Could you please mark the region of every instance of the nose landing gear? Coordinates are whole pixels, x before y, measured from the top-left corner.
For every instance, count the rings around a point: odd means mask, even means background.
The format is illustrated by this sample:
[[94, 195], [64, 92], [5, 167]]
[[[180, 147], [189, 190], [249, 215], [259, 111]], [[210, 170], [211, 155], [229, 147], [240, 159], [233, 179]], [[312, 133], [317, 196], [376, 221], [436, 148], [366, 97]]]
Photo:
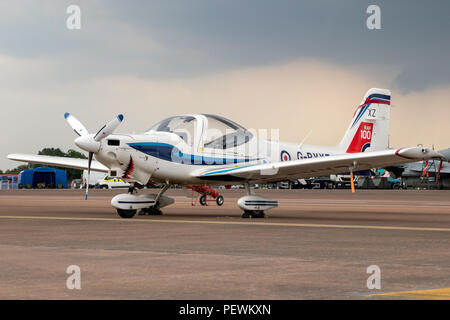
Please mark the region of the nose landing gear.
[[154, 215], [161, 215], [162, 213], [161, 208], [174, 203], [174, 200], [175, 199], [161, 195], [169, 188], [167, 183], [160, 191], [158, 194], [148, 194], [136, 195], [136, 187], [130, 188], [129, 193], [116, 195], [111, 201], [111, 205], [116, 208], [118, 213], [120, 217], [125, 218], [132, 218], [136, 213], [139, 209], [139, 215], [145, 215], [143, 214]]

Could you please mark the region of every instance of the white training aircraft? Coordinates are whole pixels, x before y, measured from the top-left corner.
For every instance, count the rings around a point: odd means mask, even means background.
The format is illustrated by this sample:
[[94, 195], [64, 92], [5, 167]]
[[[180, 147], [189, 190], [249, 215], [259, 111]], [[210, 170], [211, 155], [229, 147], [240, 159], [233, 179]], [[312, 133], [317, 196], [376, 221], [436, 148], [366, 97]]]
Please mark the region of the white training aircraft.
[[[148, 131], [142, 134], [112, 134], [123, 120], [123, 115], [119, 115], [100, 129], [96, 134], [89, 134], [85, 127], [69, 113], [65, 113], [65, 118], [78, 136], [75, 140], [75, 145], [89, 153], [88, 159], [78, 159], [37, 155], [11, 154], [7, 158], [32, 163], [105, 172], [112, 177], [119, 177], [132, 184], [127, 193], [115, 196], [111, 201], [112, 206], [116, 208], [119, 215], [124, 218], [132, 218], [139, 209], [149, 214], [161, 214], [160, 208], [173, 203], [174, 199], [162, 195], [171, 184], [200, 186], [244, 184], [247, 194], [239, 199], [237, 204], [244, 212], [243, 217], [264, 217], [264, 211], [278, 206], [278, 202], [253, 194], [250, 185], [264, 183], [297, 179], [332, 174], [344, 173], [428, 159], [441, 159], [442, 155], [428, 148], [416, 147], [397, 149], [389, 149], [390, 90], [373, 88], [368, 91], [354, 114], [353, 118], [341, 142], [336, 147], [326, 147], [282, 142], [259, 139], [252, 132], [233, 122], [220, 116], [204, 114], [194, 114], [171, 117], [156, 124]], [[158, 194], [138, 194], [136, 190], [155, 182], [161, 182], [165, 184]]]

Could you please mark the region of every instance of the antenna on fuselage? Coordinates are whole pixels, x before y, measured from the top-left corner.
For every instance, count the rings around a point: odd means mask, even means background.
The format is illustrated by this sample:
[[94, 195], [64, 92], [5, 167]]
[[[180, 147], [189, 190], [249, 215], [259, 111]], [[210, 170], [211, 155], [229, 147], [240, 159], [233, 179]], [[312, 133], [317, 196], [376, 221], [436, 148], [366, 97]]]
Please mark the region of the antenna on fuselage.
[[314, 129], [311, 129], [301, 142], [298, 147], [300, 149], [303, 145], [304, 143], [311, 134], [313, 130]]

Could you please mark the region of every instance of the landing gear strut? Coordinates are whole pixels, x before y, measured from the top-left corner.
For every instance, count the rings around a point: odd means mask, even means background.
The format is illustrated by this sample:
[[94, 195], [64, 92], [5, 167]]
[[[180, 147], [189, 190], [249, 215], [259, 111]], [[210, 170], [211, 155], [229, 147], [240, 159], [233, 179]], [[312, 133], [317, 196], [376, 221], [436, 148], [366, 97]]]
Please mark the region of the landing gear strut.
[[162, 215], [163, 213], [160, 208], [160, 204], [159, 200], [164, 192], [168, 189], [169, 185], [168, 183], [164, 185], [164, 186], [160, 191], [156, 197], [155, 199], [155, 203], [153, 206], [149, 207], [143, 208], [139, 211], [139, 215]]
[[130, 185], [128, 189], [128, 193], [131, 194], [137, 193], [137, 189], [142, 189], [143, 187], [142, 185], [136, 182], [131, 185]]

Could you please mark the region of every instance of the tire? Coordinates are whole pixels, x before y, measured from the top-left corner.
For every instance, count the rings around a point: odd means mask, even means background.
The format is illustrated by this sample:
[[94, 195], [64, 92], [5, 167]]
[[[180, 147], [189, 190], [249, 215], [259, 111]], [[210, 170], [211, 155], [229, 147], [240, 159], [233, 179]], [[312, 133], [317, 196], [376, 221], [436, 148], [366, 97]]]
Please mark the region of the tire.
[[207, 205], [206, 204], [206, 196], [204, 195], [202, 195], [199, 200], [199, 203], [203, 206]]
[[265, 218], [265, 214], [264, 211], [260, 210], [257, 211], [256, 211], [252, 214], [252, 218]]
[[149, 208], [148, 213], [150, 215], [161, 215], [163, 214], [159, 207], [160, 206], [154, 206]]
[[241, 217], [244, 218], [265, 218], [265, 215], [263, 210], [245, 210]]
[[216, 198], [216, 202], [218, 206], [222, 206], [224, 202], [224, 199], [222, 195], [220, 195]]
[[244, 212], [241, 217], [244, 218], [250, 218], [251, 215], [249, 211], [244, 211]]
[[131, 210], [117, 209], [117, 213], [118, 213], [120, 217], [125, 218], [133, 218], [137, 211], [138, 210]]
[[161, 215], [163, 214], [159, 207], [160, 206], [151, 206], [153, 207], [144, 208], [140, 210], [139, 215]]

